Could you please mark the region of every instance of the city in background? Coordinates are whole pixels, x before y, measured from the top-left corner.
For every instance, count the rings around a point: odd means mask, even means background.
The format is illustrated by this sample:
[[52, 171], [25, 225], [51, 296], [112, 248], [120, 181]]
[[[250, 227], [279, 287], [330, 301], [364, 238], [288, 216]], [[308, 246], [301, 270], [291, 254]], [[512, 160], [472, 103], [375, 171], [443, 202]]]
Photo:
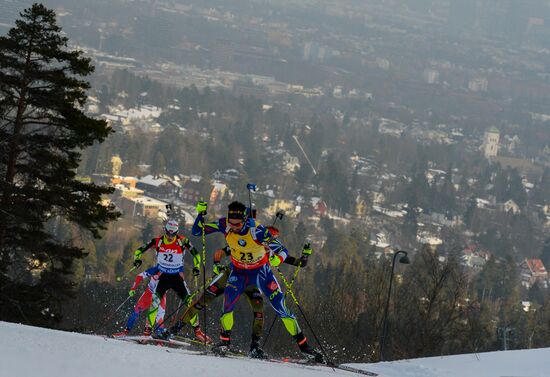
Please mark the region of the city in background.
[[[335, 358], [343, 346], [357, 360], [376, 360], [391, 260], [397, 250], [408, 250], [412, 266], [398, 266], [390, 316], [389, 355], [398, 358], [515, 348], [550, 346], [550, 296], [548, 291], [550, 259], [550, 118], [549, 108], [550, 2], [541, 0], [277, 1], [171, 1], [147, 0], [75, 1], [51, 0], [43, 3], [54, 10], [72, 48], [83, 50], [95, 66], [85, 112], [105, 121], [116, 131], [106, 141], [84, 150], [77, 176], [83, 181], [112, 185], [116, 191], [106, 198], [123, 216], [111, 225], [99, 241], [60, 220], [50, 224], [55, 234], [84, 248], [89, 255], [75, 264], [76, 299], [66, 302], [57, 326], [88, 331], [106, 331], [91, 313], [109, 313], [126, 293], [128, 283], [115, 283], [115, 277], [131, 267], [133, 250], [160, 232], [170, 203], [188, 236], [196, 202], [204, 197], [210, 205], [209, 216], [223, 215], [230, 200], [247, 201], [246, 182], [254, 182], [259, 187], [252, 200], [262, 222], [271, 223], [277, 210], [285, 210], [280, 240], [297, 255], [306, 239], [315, 246], [311, 265], [298, 277], [299, 295]], [[6, 33], [30, 0], [0, 0], [0, 32]], [[218, 306], [209, 310], [210, 329], [217, 329]], [[221, 238], [208, 243], [209, 253], [223, 244]], [[280, 353], [288, 344], [271, 344]], [[248, 323], [240, 323], [246, 336]]]

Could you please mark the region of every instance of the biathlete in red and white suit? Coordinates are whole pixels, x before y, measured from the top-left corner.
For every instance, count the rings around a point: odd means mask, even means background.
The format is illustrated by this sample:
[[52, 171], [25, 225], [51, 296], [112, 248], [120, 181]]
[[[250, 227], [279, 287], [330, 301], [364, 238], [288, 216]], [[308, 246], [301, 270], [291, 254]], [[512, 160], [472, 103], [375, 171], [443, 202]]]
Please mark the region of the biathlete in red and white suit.
[[[157, 265], [160, 274], [153, 300], [151, 311], [153, 311], [159, 307], [161, 299], [169, 289], [174, 290], [182, 302], [186, 302], [189, 295], [189, 290], [184, 279], [184, 256], [187, 250], [193, 257], [193, 275], [198, 276], [201, 259], [199, 254], [186, 236], [178, 235], [179, 225], [175, 220], [169, 220], [164, 227], [165, 235], [153, 239], [148, 244], [141, 247], [134, 252], [134, 264], [139, 266], [141, 263], [141, 257], [144, 252], [154, 247], [156, 251]], [[156, 332], [152, 337], [166, 337], [168, 331], [164, 326], [162, 322], [162, 317], [157, 312], [156, 321]], [[198, 316], [192, 324], [195, 330], [195, 336], [205, 334], [199, 329]]]
[[[114, 337], [128, 335], [131, 330], [134, 326], [136, 321], [141, 313], [145, 312], [151, 306], [153, 295], [158, 284], [160, 273], [157, 267], [155, 266], [144, 271], [136, 276], [135, 280], [129, 292], [130, 297], [134, 296], [139, 285], [143, 279], [150, 277], [150, 280], [145, 290], [139, 298], [127, 320], [126, 328], [121, 332], [113, 334]], [[144, 335], [151, 335], [151, 329], [154, 324], [153, 322], [156, 318], [157, 312], [152, 312], [150, 311], [147, 316], [145, 326]], [[166, 295], [164, 295], [161, 300], [158, 309], [158, 313], [162, 320], [164, 317], [166, 306]]]
[[[218, 232], [224, 234], [227, 243], [231, 250], [230, 274], [225, 289], [223, 312], [220, 319], [222, 330], [220, 336], [221, 341], [218, 347], [222, 353], [229, 348], [231, 331], [234, 323], [233, 314], [234, 306], [246, 287], [253, 285], [257, 286], [268, 299], [271, 305], [283, 323], [287, 331], [293, 336], [302, 352], [307, 357], [322, 362], [323, 358], [320, 353], [309, 345], [306, 338], [301, 330], [295, 317], [286, 307], [284, 295], [270, 267], [277, 267], [286, 259], [288, 252], [278, 239], [274, 238], [266, 228], [247, 215], [247, 209], [245, 205], [236, 201], [228, 205], [228, 216], [219, 219], [211, 223], [204, 223], [203, 215], [206, 213], [207, 203], [199, 202], [197, 206], [198, 215], [192, 229], [192, 233], [197, 236], [201, 235], [203, 231], [207, 235]], [[269, 249], [271, 256], [265, 251], [264, 244]]]

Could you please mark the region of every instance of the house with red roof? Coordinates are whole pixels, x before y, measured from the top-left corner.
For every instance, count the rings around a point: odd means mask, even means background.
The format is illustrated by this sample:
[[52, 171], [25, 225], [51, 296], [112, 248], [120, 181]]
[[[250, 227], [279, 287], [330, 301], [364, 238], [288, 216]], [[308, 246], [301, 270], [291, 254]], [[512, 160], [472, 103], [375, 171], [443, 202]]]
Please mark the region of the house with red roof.
[[540, 259], [525, 259], [520, 265], [520, 274], [522, 282], [525, 287], [529, 288], [537, 282], [547, 289], [548, 285], [548, 273], [543, 263]]

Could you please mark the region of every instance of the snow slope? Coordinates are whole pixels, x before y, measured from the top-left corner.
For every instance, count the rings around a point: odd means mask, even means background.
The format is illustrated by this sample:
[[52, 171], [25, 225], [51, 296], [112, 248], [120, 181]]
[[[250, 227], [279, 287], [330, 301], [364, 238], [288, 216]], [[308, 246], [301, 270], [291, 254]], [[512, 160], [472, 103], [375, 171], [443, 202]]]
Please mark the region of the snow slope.
[[[64, 332], [9, 323], [0, 322], [0, 377], [123, 377], [127, 376], [138, 377], [164, 376], [173, 377], [191, 376], [195, 377], [244, 376], [278, 377], [311, 376], [357, 376], [355, 374], [323, 367], [299, 366], [244, 359], [240, 360], [200, 355], [195, 354], [191, 351], [172, 349], [156, 346], [146, 346], [90, 335]], [[358, 365], [354, 366], [380, 373], [384, 377], [550, 377], [550, 348], [533, 350], [497, 352], [474, 355], [463, 355]]]

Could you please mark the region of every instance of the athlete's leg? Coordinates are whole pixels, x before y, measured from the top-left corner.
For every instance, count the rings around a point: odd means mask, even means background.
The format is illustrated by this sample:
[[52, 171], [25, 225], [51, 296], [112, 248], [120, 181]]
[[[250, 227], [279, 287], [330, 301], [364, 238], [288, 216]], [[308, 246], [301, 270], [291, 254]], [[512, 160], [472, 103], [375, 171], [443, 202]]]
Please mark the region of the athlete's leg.
[[287, 331], [294, 337], [298, 335], [301, 331], [294, 315], [290, 312], [286, 306], [285, 299], [279, 284], [274, 275], [270, 267], [267, 264], [259, 268], [260, 270], [257, 275], [257, 284], [261, 290], [268, 298], [270, 303], [277, 315], [282, 320]]
[[168, 289], [170, 289], [173, 284], [172, 279], [170, 274], [161, 274], [159, 278], [159, 282], [154, 293], [150, 310], [150, 312], [156, 312], [155, 321], [158, 328], [163, 328], [163, 324], [161, 320], [163, 317], [159, 316], [158, 307], [160, 306], [161, 298], [164, 296]]
[[267, 356], [260, 346], [260, 340], [263, 334], [264, 317], [263, 306], [263, 299], [261, 291], [254, 285], [249, 285], [244, 292], [247, 299], [251, 307], [253, 313], [252, 332], [249, 353], [249, 357], [263, 359], [267, 357]]
[[258, 287], [251, 285], [246, 288], [244, 292], [245, 296], [251, 307], [253, 313], [252, 332], [252, 340], [259, 340], [263, 334], [264, 318], [264, 314], [263, 299], [262, 294]]
[[183, 273], [179, 273], [181, 274], [174, 275], [172, 284], [171, 288], [174, 289], [174, 290], [180, 299], [185, 302], [188, 298], [190, 294], [189, 291], [188, 287], [183, 277]]
[[186, 310], [181, 317], [181, 321], [185, 324], [189, 324], [193, 325], [192, 320], [197, 316], [199, 311], [206, 307], [208, 307], [210, 303], [223, 294], [227, 281], [229, 275], [229, 271], [227, 270], [217, 276], [209, 285], [206, 290], [206, 292], [201, 294], [200, 297], [196, 298], [190, 306]]
[[287, 309], [284, 296], [276, 279], [269, 265], [265, 264], [258, 275], [258, 284], [263, 293], [267, 295], [272, 306], [277, 314], [283, 322], [287, 331], [292, 335], [303, 354], [309, 358], [318, 362], [325, 362], [323, 355], [317, 350], [313, 348], [308, 344], [307, 339], [301, 330], [293, 314]]
[[140, 297], [134, 307], [133, 311], [130, 315], [127, 322], [126, 328], [129, 332], [134, 326], [136, 321], [140, 314], [148, 308], [151, 302], [152, 292], [147, 288]]
[[236, 302], [244, 290], [244, 288], [250, 284], [249, 271], [237, 269], [232, 269], [229, 276], [225, 289], [223, 311], [220, 319], [222, 331], [221, 330], [220, 339], [225, 342], [229, 343], [230, 339], [230, 333], [234, 323], [233, 312]]
[[167, 295], [165, 294], [160, 301], [159, 306], [153, 310], [148, 311], [148, 323], [152, 328], [156, 323], [159, 327], [164, 325], [164, 319], [166, 308], [166, 299]]

